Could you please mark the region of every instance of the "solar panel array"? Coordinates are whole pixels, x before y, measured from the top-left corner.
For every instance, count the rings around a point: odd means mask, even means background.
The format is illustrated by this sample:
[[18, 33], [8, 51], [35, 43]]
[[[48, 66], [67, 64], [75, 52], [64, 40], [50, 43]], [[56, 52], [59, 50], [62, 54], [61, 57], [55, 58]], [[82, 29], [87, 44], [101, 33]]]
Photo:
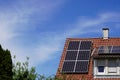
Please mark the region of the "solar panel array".
[[100, 46], [98, 50], [98, 54], [109, 54], [107, 53], [112, 54], [120, 54], [120, 46]]
[[62, 72], [65, 73], [87, 73], [88, 72], [88, 68], [89, 62], [91, 51], [92, 42], [90, 41], [70, 41], [68, 47], [66, 54], [66, 55], [62, 69]]

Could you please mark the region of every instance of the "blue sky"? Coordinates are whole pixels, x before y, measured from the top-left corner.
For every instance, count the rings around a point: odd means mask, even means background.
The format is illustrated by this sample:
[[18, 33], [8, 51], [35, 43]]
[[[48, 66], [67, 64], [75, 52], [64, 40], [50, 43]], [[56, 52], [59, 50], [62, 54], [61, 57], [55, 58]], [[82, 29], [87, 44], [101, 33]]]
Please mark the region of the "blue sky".
[[70, 37], [75, 38], [75, 37], [79, 38], [96, 37], [102, 37], [102, 28], [107, 26], [110, 30], [110, 37], [120, 37], [120, 4], [119, 6], [120, 0], [0, 0], [0, 43], [3, 47], [5, 49], [9, 49], [11, 52], [12, 56], [15, 55], [17, 56], [17, 60], [24, 61], [25, 61], [26, 57], [26, 56], [30, 57], [30, 66], [35, 66], [37, 71], [39, 74], [52, 75], [56, 73], [57, 69], [60, 59], [66, 38]]

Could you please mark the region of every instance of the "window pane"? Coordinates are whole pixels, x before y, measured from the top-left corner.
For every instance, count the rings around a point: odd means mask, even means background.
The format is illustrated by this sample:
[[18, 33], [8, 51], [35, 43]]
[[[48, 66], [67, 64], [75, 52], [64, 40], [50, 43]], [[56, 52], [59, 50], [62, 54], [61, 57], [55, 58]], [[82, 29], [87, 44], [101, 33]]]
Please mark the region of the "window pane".
[[111, 73], [116, 73], [117, 71], [117, 65], [116, 60], [108, 60], [108, 72]]
[[104, 72], [104, 66], [98, 66], [98, 72]]
[[98, 62], [97, 63], [98, 73], [104, 73], [105, 65], [105, 59], [100, 59], [96, 61]]
[[105, 66], [105, 60], [104, 59], [102, 60], [97, 60], [97, 66]]

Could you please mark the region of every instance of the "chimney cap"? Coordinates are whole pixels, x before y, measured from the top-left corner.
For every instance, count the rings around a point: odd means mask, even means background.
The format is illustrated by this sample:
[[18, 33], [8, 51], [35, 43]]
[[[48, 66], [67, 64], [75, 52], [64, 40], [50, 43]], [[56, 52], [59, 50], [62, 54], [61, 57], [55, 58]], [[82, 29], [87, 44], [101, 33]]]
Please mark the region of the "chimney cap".
[[109, 28], [102, 28], [102, 30], [109, 30]]

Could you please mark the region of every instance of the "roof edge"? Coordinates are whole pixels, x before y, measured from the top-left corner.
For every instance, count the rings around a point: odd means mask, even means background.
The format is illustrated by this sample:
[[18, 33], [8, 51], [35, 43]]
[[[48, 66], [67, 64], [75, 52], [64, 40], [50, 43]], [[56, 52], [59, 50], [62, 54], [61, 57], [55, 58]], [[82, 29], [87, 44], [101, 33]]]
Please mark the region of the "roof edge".
[[[102, 37], [100, 38], [65, 38], [69, 40], [74, 39], [104, 39]], [[109, 37], [109, 39], [120, 39], [120, 37]]]

